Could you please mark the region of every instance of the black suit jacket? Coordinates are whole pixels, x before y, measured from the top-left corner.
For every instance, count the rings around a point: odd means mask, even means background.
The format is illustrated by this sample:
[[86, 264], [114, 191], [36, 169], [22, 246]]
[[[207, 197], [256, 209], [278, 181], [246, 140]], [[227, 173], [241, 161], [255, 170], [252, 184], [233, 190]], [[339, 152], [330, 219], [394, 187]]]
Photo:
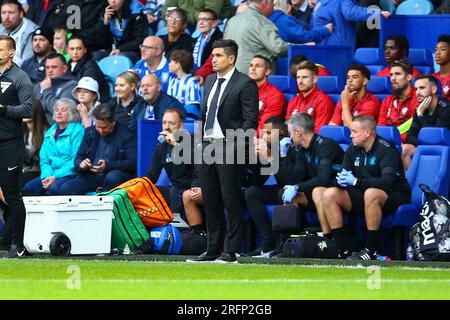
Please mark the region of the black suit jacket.
[[[226, 129], [245, 129], [244, 130], [252, 129], [256, 130], [258, 125], [259, 105], [258, 89], [256, 84], [251, 78], [235, 69], [225, 89], [219, 102], [217, 117], [223, 133], [226, 136]], [[212, 74], [206, 79], [205, 86], [202, 116], [203, 128], [206, 122], [207, 102], [214, 84], [217, 78], [217, 74]]]

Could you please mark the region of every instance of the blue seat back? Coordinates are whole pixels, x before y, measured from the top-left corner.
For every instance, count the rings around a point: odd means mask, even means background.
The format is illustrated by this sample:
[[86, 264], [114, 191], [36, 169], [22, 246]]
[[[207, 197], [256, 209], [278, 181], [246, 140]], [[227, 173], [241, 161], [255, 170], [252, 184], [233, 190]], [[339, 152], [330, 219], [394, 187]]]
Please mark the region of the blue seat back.
[[371, 75], [375, 75], [379, 72], [384, 68], [382, 65], [366, 65], [366, 66], [369, 71]]
[[389, 94], [375, 94], [375, 95], [378, 99], [380, 103], [381, 104], [384, 99], [389, 96], [391, 95]]
[[336, 94], [338, 93], [334, 94], [329, 94], [330, 98], [332, 99], [335, 106], [337, 105], [340, 100], [340, 94]]
[[409, 48], [408, 60], [412, 66], [428, 66], [433, 67], [434, 63], [432, 54], [431, 50], [427, 49], [423, 49], [411, 48], [410, 50]]
[[296, 95], [291, 93], [284, 93], [284, 94], [286, 101], [286, 105], [288, 104], [290, 100], [294, 98]]
[[319, 131], [319, 135], [330, 138], [331, 139], [338, 143], [342, 148], [345, 151], [351, 143], [350, 133], [350, 129], [348, 127], [342, 126], [329, 126], [325, 125], [327, 126], [322, 126]]
[[317, 87], [322, 91], [328, 94], [332, 93], [335, 94], [340, 93], [338, 82], [338, 77], [336, 76], [321, 76], [319, 77], [318, 78]]
[[391, 84], [390, 78], [386, 77], [372, 76], [369, 81], [367, 85], [367, 91], [373, 94], [390, 94], [392, 89]]
[[275, 86], [276, 87], [281, 91], [284, 93], [288, 93], [295, 94], [297, 93], [297, 86], [294, 78], [290, 76], [284, 75], [270, 75], [268, 78], [268, 82]]
[[427, 74], [429, 75], [434, 73], [434, 68], [429, 66], [414, 66], [414, 68], [415, 68], [423, 75]]
[[100, 69], [105, 76], [108, 82], [110, 89], [111, 96], [114, 96], [115, 86], [115, 82], [118, 75], [132, 68], [133, 64], [131, 60], [124, 56], [109, 56], [104, 58], [97, 62]]
[[402, 145], [401, 137], [399, 131], [396, 127], [392, 126], [377, 126], [376, 129], [377, 135], [395, 144], [396, 148], [399, 150], [400, 154], [402, 150], [401, 143]]
[[432, 3], [426, 0], [408, 0], [401, 3], [400, 4], [397, 8], [395, 13], [398, 15], [425, 15], [429, 14], [433, 11], [433, 7]]
[[359, 64], [368, 65], [380, 65], [380, 57], [378, 48], [359, 48], [355, 51], [354, 58], [354, 62]]
[[450, 130], [446, 128], [438, 127], [425, 127], [420, 130], [418, 138], [419, 142], [419, 145], [433, 145], [450, 146]]

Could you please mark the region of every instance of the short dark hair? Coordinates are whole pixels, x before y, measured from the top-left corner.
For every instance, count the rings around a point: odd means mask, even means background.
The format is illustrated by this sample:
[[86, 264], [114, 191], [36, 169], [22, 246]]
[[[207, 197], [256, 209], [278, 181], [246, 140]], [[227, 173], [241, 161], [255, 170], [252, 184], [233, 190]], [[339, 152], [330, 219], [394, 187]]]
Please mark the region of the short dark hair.
[[54, 59], [58, 58], [62, 63], [63, 65], [67, 65], [67, 63], [65, 57], [62, 55], [53, 51], [47, 56], [46, 60]]
[[266, 68], [268, 69], [272, 69], [272, 64], [268, 58], [264, 56], [260, 55], [256, 55], [251, 59], [259, 58], [257, 59], [262, 59], [264, 61], [265, 65]]
[[303, 55], [298, 55], [296, 56], [295, 56], [291, 59], [290, 64], [291, 65], [295, 64], [297, 65], [304, 61], [308, 60], [307, 56]]
[[[207, 13], [211, 14], [214, 20], [218, 20], [218, 16], [216, 12], [213, 10], [209, 8], [203, 8], [199, 10], [198, 13]], [[198, 14], [197, 15], [198, 17]]]
[[73, 40], [80, 40], [83, 44], [84, 47], [87, 48], [85, 40], [82, 36], [78, 35], [74, 34], [76, 35], [72, 35], [72, 36], [68, 41], [68, 43]]
[[444, 42], [448, 44], [450, 47], [450, 35], [446, 34], [442, 34], [444, 35], [440, 35], [438, 38], [438, 42]]
[[347, 74], [350, 70], [354, 70], [358, 71], [365, 77], [369, 80], [370, 80], [370, 72], [367, 68], [366, 66], [359, 64], [353, 64], [349, 66], [347, 70]]
[[235, 56], [235, 62], [237, 59], [239, 46], [238, 45], [234, 40], [228, 39], [220, 39], [222, 40], [217, 40], [213, 43], [212, 48], [212, 49], [219, 48], [223, 48], [225, 52], [228, 56], [232, 56], [231, 55]]
[[438, 82], [437, 80], [434, 76], [426, 74], [424, 74], [417, 76], [415, 79], [415, 81], [423, 79], [428, 79], [431, 84], [437, 87], [438, 87]]
[[185, 118], [184, 114], [183, 113], [183, 112], [176, 108], [170, 108], [166, 109], [163, 113], [163, 117], [166, 113], [175, 113], [177, 114], [179, 119], [180, 119], [180, 121], [184, 122]]
[[10, 50], [16, 50], [16, 45], [15, 41], [11, 36], [5, 35], [0, 35], [0, 41], [7, 41], [8, 45]]
[[0, 8], [4, 5], [8, 4], [12, 4], [17, 6], [19, 11], [19, 12], [23, 12], [24, 14], [24, 10], [22, 4], [17, 0], [3, 0], [1, 3]]
[[193, 66], [193, 57], [192, 53], [185, 50], [174, 50], [170, 55], [170, 60], [176, 62], [180, 64], [182, 69], [185, 73], [189, 73], [191, 70]]
[[115, 120], [113, 106], [107, 103], [102, 103], [93, 108], [92, 113], [93, 118], [97, 120], [112, 122]]
[[300, 70], [306, 69], [311, 71], [314, 75], [317, 75], [318, 73], [318, 68], [314, 62], [307, 60], [300, 63], [297, 68], [297, 71]]
[[407, 74], [413, 74], [413, 68], [411, 64], [406, 60], [404, 59], [400, 59], [402, 60], [397, 60], [392, 63], [390, 67], [390, 68], [395, 67], [399, 67]]
[[167, 11], [167, 15], [173, 13], [177, 13], [181, 18], [184, 24], [187, 20], [187, 15], [185, 10], [182, 9], [177, 7], [177, 8], [172, 9]]
[[400, 48], [400, 50], [404, 52], [405, 57], [408, 57], [409, 51], [409, 42], [407, 38], [405, 36], [401, 35], [391, 35], [387, 37], [384, 43], [385, 43], [389, 40], [393, 40], [394, 41], [396, 46]]

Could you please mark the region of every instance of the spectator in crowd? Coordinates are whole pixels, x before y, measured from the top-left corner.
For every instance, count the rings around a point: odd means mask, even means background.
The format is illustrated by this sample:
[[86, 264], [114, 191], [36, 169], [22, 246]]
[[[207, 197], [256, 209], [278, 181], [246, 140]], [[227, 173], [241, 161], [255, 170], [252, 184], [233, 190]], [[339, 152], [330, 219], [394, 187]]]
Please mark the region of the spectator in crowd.
[[186, 18], [186, 14], [184, 10], [177, 8], [168, 12], [166, 18], [168, 34], [161, 37], [164, 43], [165, 51], [165, 56], [169, 58], [173, 50], [185, 50], [192, 53], [194, 46], [195, 40], [188, 34], [183, 30], [187, 27]]
[[[400, 155], [394, 144], [376, 135], [376, 122], [369, 114], [354, 118], [351, 128], [352, 144], [345, 153], [341, 171], [336, 178], [338, 187], [329, 188], [322, 195], [322, 206], [336, 246], [340, 253], [340, 258], [348, 257], [353, 260], [376, 260], [381, 242], [380, 231], [380, 223], [383, 216], [389, 213], [393, 213], [401, 204], [409, 203], [411, 198], [411, 189], [406, 179]], [[356, 252], [350, 255], [347, 236], [343, 226], [343, 211], [355, 215], [364, 216], [367, 228], [367, 237], [365, 248], [360, 252]]]
[[[283, 202], [288, 203], [292, 202], [308, 209], [308, 211], [317, 212], [322, 231], [325, 237], [331, 238], [330, 229], [325, 216], [324, 209], [321, 199], [325, 189], [334, 185], [334, 181], [343, 161], [344, 153], [338, 143], [331, 139], [315, 134], [314, 129], [314, 121], [312, 117], [306, 113], [297, 113], [290, 118], [287, 122], [292, 142], [297, 146], [303, 148], [306, 159], [307, 175], [308, 179], [294, 185], [285, 185], [283, 195]], [[280, 145], [280, 149], [284, 148]]]
[[[85, 47], [89, 49], [90, 52], [94, 52], [102, 49], [100, 45], [99, 37], [107, 36], [104, 34], [99, 35], [97, 29], [97, 24], [104, 16], [105, 7], [109, 4], [107, 0], [64, 0], [64, 16], [63, 23], [55, 24], [58, 26], [67, 26], [69, 30], [68, 31], [84, 39]], [[79, 15], [77, 20], [74, 20], [74, 6], [79, 9]]]
[[[393, 62], [400, 60], [406, 60], [409, 53], [409, 44], [408, 40], [405, 36], [401, 35], [392, 35], [385, 39], [384, 47], [384, 51], [387, 67], [378, 72], [376, 76], [391, 76], [390, 69]], [[413, 78], [417, 77], [421, 73], [417, 69], [413, 68], [413, 72], [412, 74]]]
[[30, 2], [29, 10], [26, 12], [26, 17], [32, 21], [37, 25], [41, 27], [53, 30], [53, 28], [57, 26], [66, 25], [65, 12], [64, 6], [67, 1], [59, 0], [34, 0]]
[[198, 0], [194, 1], [180, 0], [167, 0], [163, 8], [163, 15], [166, 15], [174, 9], [172, 8], [180, 8], [186, 12], [186, 21], [190, 29], [194, 30], [196, 25], [196, 19], [200, 10], [204, 8], [208, 8], [214, 11], [220, 19], [228, 18], [232, 4], [230, 0], [216, 0], [212, 1]]
[[[255, 152], [258, 158], [262, 160], [257, 169], [251, 170], [255, 173], [252, 179], [252, 185], [245, 190], [245, 203], [261, 238], [261, 245], [254, 250], [245, 254], [249, 256], [269, 257], [276, 247], [278, 235], [272, 231], [272, 223], [267, 216], [265, 205], [270, 204], [282, 204], [281, 197], [283, 187], [287, 185], [294, 185], [303, 181], [306, 177], [306, 160], [303, 151], [299, 148], [290, 147], [292, 144], [287, 136], [288, 134], [287, 127], [284, 123], [284, 118], [279, 116], [275, 116], [265, 120], [263, 128], [264, 134], [255, 142]], [[279, 160], [279, 168], [275, 175], [276, 185], [263, 185], [268, 176], [261, 175], [259, 170], [264, 166], [262, 163], [272, 164], [274, 160], [275, 155], [272, 154], [272, 146], [277, 143], [280, 143], [281, 158]], [[275, 130], [278, 134], [278, 140], [275, 139]], [[284, 143], [288, 141], [291, 143]]]
[[128, 126], [131, 116], [137, 104], [141, 103], [143, 101], [142, 97], [137, 94], [137, 92], [139, 85], [139, 78], [133, 70], [128, 70], [118, 75], [116, 79], [115, 86], [116, 97], [114, 97], [110, 103], [114, 111], [114, 116], [117, 122], [125, 126]]
[[[172, 212], [179, 213], [183, 212], [183, 195], [184, 191], [189, 190], [193, 181], [194, 170], [193, 155], [188, 163], [181, 163], [173, 161], [174, 152], [173, 151], [175, 144], [180, 143], [180, 139], [175, 137], [174, 134], [179, 133], [184, 128], [184, 115], [177, 109], [166, 109], [163, 116], [162, 123], [162, 130], [159, 134], [164, 136], [165, 140], [157, 145], [153, 153], [149, 169], [146, 175], [153, 183], [157, 182], [162, 170], [165, 170], [171, 183], [170, 187], [159, 186], [158, 188], [161, 192], [168, 203]], [[175, 156], [183, 157], [183, 151]]]
[[405, 142], [402, 146], [402, 159], [405, 170], [407, 170], [410, 164], [418, 143], [418, 136], [422, 127], [447, 127], [450, 131], [450, 101], [437, 95], [438, 87], [436, 78], [430, 75], [422, 75], [417, 77], [414, 85], [417, 98], [419, 105], [416, 110], [413, 117], [412, 123]]
[[377, 125], [382, 126], [395, 126], [398, 128], [403, 142], [405, 140], [412, 121], [412, 118], [419, 103], [418, 103], [415, 90], [411, 83], [412, 77], [412, 67], [406, 60], [402, 60], [391, 63], [391, 73], [392, 95], [385, 98], [382, 102], [378, 119]]
[[288, 44], [282, 40], [275, 25], [267, 18], [272, 14], [273, 8], [273, 0], [249, 0], [248, 9], [241, 13], [231, 18], [227, 23], [224, 34], [224, 38], [235, 40], [239, 47], [239, 55], [236, 63], [236, 67], [240, 72], [247, 73], [251, 59], [256, 55], [261, 55], [267, 57], [272, 63], [278, 55], [286, 53]]
[[442, 0], [442, 3], [438, 6], [434, 6], [436, 9], [431, 13], [434, 14], [450, 14], [450, 0]]
[[305, 29], [300, 22], [300, 21], [291, 15], [291, 10], [292, 6], [289, 4], [290, 0], [274, 0], [274, 9], [269, 18], [276, 26], [282, 40], [292, 43], [298, 43], [319, 42], [331, 34], [333, 30], [333, 24], [329, 23], [321, 28], [314, 30]]
[[201, 34], [197, 39], [193, 51], [194, 64], [196, 68], [201, 67], [206, 61], [212, 52], [212, 44], [217, 40], [222, 39], [223, 35], [221, 31], [218, 26], [218, 18], [216, 13], [213, 9], [204, 8], [199, 11], [197, 18], [197, 28]]
[[56, 101], [62, 98], [66, 98], [73, 99], [72, 95], [72, 91], [77, 84], [73, 77], [68, 70], [68, 66], [65, 59], [62, 55], [53, 52], [46, 58], [45, 67], [46, 78], [34, 86], [34, 96], [36, 100], [40, 102], [45, 116], [49, 124], [53, 124], [54, 122], [53, 115], [54, 105]]
[[52, 195], [58, 195], [60, 189], [63, 184], [71, 179], [76, 173], [74, 165], [74, 159], [84, 135], [84, 130], [79, 121], [79, 115], [77, 111], [75, 102], [69, 99], [59, 99], [54, 106], [54, 119], [55, 123], [46, 132], [39, 156], [41, 173], [40, 176], [32, 180], [25, 185], [23, 189], [23, 194], [29, 196]]
[[108, 101], [110, 96], [109, 91], [109, 86], [106, 80], [104, 75], [96, 62], [92, 60], [84, 41], [81, 37], [77, 36], [72, 36], [68, 43], [68, 51], [70, 58], [69, 64], [72, 75], [78, 80], [84, 77], [90, 77], [94, 79], [98, 82], [101, 98], [100, 102], [104, 102]]
[[98, 44], [103, 50], [94, 54], [96, 61], [108, 55], [112, 56], [117, 55], [126, 56], [135, 63], [139, 60], [139, 46], [147, 35], [147, 22], [146, 18], [142, 12], [144, 6], [138, 0], [108, 0], [109, 5], [105, 8], [103, 18], [97, 23], [97, 30], [102, 36], [98, 38]]
[[52, 45], [53, 47], [53, 30], [49, 29], [41, 28], [37, 28], [34, 32], [32, 36], [32, 48], [34, 55], [30, 58], [24, 61], [21, 66], [21, 69], [25, 71], [29, 76], [33, 84], [35, 84], [45, 79], [45, 62], [48, 55], [53, 52]]
[[288, 2], [288, 6], [290, 2], [291, 10], [291, 15], [297, 19], [305, 30], [309, 30], [310, 29], [310, 25], [313, 9], [314, 11], [315, 0], [293, 0]]
[[16, 41], [16, 53], [13, 61], [20, 67], [24, 61], [32, 57], [33, 56], [32, 43], [32, 34], [38, 27], [34, 22], [24, 17], [24, 14], [22, 6], [17, 0], [3, 0], [1, 4], [1, 14], [0, 35], [9, 35]]
[[341, 99], [336, 106], [331, 120], [329, 124], [331, 125], [344, 126], [350, 127], [354, 117], [361, 115], [369, 114], [377, 121], [380, 109], [380, 104], [377, 97], [367, 91], [366, 87], [368, 82], [370, 79], [370, 71], [365, 66], [358, 64], [352, 64], [347, 71], [347, 79], [345, 88], [341, 93]]
[[312, 16], [312, 28], [313, 30], [321, 28], [327, 24], [333, 21], [334, 32], [329, 36], [317, 44], [322, 45], [350, 45], [354, 50], [356, 39], [356, 26], [355, 22], [365, 22], [370, 19], [374, 19], [376, 15], [380, 14], [385, 18], [389, 17], [390, 13], [386, 11], [381, 11], [378, 9], [369, 9], [355, 5], [355, 0], [317, 0]]
[[193, 58], [191, 53], [183, 50], [174, 50], [171, 54], [170, 58], [169, 69], [170, 72], [177, 75], [169, 81], [168, 94], [174, 97], [183, 105], [188, 117], [198, 120], [200, 113], [201, 91], [197, 80], [190, 72], [193, 66]]
[[[356, 24], [356, 48], [364, 47], [368, 47], [372, 48], [379, 47], [379, 28], [375, 27], [376, 28], [368, 28], [368, 23], [373, 25], [376, 20], [372, 19], [375, 17], [372, 17], [370, 21], [358, 22]], [[382, 4], [380, 4], [380, 0], [356, 0], [356, 5], [363, 7], [377, 6], [378, 7], [384, 8]]]
[[135, 176], [137, 155], [136, 146], [136, 140], [134, 136], [126, 127], [116, 123], [112, 108], [107, 104], [101, 104], [94, 109], [92, 113], [95, 120], [95, 125], [87, 128], [74, 162], [77, 176], [65, 183], [60, 189], [60, 193], [64, 195], [75, 194], [82, 194], [95, 191], [99, 188], [109, 190], [134, 177]]
[[440, 81], [442, 89], [442, 95], [450, 101], [450, 35], [442, 35], [438, 37], [438, 42], [435, 49], [435, 62], [440, 66], [440, 70], [432, 75]]
[[138, 61], [133, 68], [138, 75], [141, 81], [145, 75], [154, 74], [158, 77], [164, 92], [167, 92], [169, 81], [170, 78], [174, 76], [169, 73], [169, 61], [164, 54], [165, 47], [164, 43], [160, 37], [152, 36], [145, 38], [140, 46], [141, 52], [141, 60]]
[[201, 86], [204, 84], [204, 80], [210, 75], [214, 73], [212, 64], [212, 60], [213, 58], [211, 54], [200, 68], [195, 71], [194, 75], [198, 81]]
[[92, 115], [92, 110], [101, 103], [99, 102], [100, 96], [98, 82], [90, 77], [82, 77], [78, 82], [76, 86], [72, 91], [72, 95], [78, 102], [77, 109], [80, 115], [81, 119], [81, 123], [85, 129], [92, 126], [95, 124], [95, 120]]
[[33, 1], [31, 0], [19, 0], [18, 2], [21, 4], [24, 12], [25, 14], [28, 11], [29, 7], [29, 2]]
[[143, 12], [146, 16], [148, 24], [148, 35], [155, 35], [158, 31], [166, 26], [164, 19], [161, 19], [162, 13], [162, 7], [166, 1], [164, 0], [147, 0], [143, 10]]
[[25, 147], [24, 164], [22, 172], [22, 186], [40, 175], [39, 153], [44, 139], [44, 136], [49, 126], [44, 114], [42, 108], [39, 104], [35, 104], [32, 118], [27, 118], [23, 119], [23, 126]]
[[272, 70], [272, 66], [269, 60], [263, 56], [257, 55], [251, 60], [248, 73], [250, 78], [254, 80], [258, 86], [259, 102], [259, 118], [258, 122], [257, 135], [260, 136], [260, 130], [262, 130], [266, 120], [275, 116], [283, 116], [286, 108], [286, 99], [282, 92], [268, 82], [268, 78]]
[[299, 65], [297, 73], [297, 82], [299, 94], [291, 100], [288, 104], [286, 119], [288, 119], [296, 112], [305, 112], [313, 117], [315, 124], [315, 132], [318, 133], [321, 127], [328, 124], [333, 114], [334, 104], [331, 98], [326, 94], [317, 88], [318, 75], [317, 77], [318, 70], [317, 66], [311, 61], [304, 61]]
[[70, 57], [67, 51], [68, 33], [67, 29], [63, 27], [56, 27], [52, 30], [54, 30], [54, 38], [53, 47], [56, 52], [62, 55], [63, 55], [67, 63], [70, 59]]
[[168, 109], [178, 109], [184, 116], [185, 112], [182, 104], [178, 100], [161, 90], [161, 84], [157, 76], [153, 74], [149, 74], [142, 78], [140, 92], [143, 100], [135, 106], [128, 127], [131, 131], [136, 132], [137, 130], [137, 122], [139, 119], [156, 120], [162, 120], [164, 112]]
[[[301, 62], [306, 61], [309, 59], [304, 55], [297, 55], [292, 58], [290, 62], [290, 75], [296, 78], [297, 72], [298, 67]], [[318, 76], [331, 76], [332, 74], [322, 65], [315, 63], [318, 69]]]

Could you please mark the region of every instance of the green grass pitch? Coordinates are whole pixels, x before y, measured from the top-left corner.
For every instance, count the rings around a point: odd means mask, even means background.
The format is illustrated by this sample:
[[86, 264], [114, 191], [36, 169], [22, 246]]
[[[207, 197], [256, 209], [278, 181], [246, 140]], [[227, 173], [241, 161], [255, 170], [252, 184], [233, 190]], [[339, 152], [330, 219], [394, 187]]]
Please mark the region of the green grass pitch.
[[254, 300], [329, 299], [450, 299], [450, 271], [449, 267], [425, 268], [418, 268], [399, 265], [382, 264], [379, 268], [367, 268], [360, 265], [322, 265], [317, 265], [241, 263], [237, 265], [189, 264], [180, 261], [98, 260], [68, 259], [32, 259], [16, 260], [0, 259], [0, 299], [169, 299], [182, 300], [187, 299], [200, 300], [245, 299]]

